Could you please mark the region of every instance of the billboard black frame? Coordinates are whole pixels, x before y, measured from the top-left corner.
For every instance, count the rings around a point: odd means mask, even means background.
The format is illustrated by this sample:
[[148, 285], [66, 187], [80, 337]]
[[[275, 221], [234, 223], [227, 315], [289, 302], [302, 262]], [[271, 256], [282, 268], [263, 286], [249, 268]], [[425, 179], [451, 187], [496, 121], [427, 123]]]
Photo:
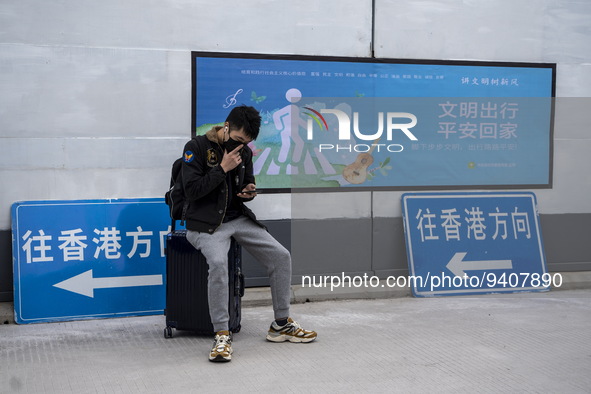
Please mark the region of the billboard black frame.
[[286, 54], [271, 54], [223, 52], [191, 51], [191, 58], [191, 138], [196, 137], [197, 93], [196, 83], [197, 79], [196, 62], [198, 57], [260, 59], [302, 61], [317, 61], [398, 64], [435, 65], [468, 66], [526, 68], [544, 68], [552, 70], [551, 105], [549, 139], [548, 184], [542, 184], [478, 185], [417, 186], [344, 187], [336, 188], [273, 188], [265, 189], [265, 193], [298, 193], [376, 191], [415, 191], [438, 190], [510, 190], [533, 189], [552, 189], [553, 185], [554, 128], [556, 87], [556, 63], [511, 62], [505, 61], [448, 60], [424, 59], [407, 59], [363, 57], [328, 56]]

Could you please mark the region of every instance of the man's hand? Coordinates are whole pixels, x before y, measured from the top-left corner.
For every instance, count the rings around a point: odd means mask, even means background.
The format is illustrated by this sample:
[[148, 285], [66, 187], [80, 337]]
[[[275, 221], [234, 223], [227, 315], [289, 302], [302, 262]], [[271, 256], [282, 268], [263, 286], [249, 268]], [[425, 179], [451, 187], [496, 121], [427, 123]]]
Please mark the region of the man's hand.
[[221, 167], [224, 171], [226, 173], [232, 170], [238, 166], [242, 161], [240, 151], [244, 145], [242, 144], [237, 147], [232, 151], [228, 153], [225, 149], [224, 154], [222, 160], [220, 164]]
[[237, 194], [238, 197], [245, 198], [253, 198], [257, 196], [256, 189], [256, 185], [252, 183], [249, 183], [242, 191], [242, 192]]

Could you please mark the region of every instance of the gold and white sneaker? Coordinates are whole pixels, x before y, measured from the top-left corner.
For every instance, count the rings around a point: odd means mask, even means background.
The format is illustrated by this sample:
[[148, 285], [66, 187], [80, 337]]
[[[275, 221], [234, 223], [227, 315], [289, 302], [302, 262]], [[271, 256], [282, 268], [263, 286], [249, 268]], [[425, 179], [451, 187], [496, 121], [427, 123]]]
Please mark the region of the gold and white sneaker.
[[315, 331], [305, 330], [295, 321], [288, 317], [288, 323], [283, 326], [278, 326], [276, 322], [271, 323], [266, 339], [272, 342], [283, 342], [287, 341], [297, 343], [306, 343], [314, 341], [317, 337], [317, 333]]
[[220, 331], [215, 335], [214, 345], [209, 355], [209, 360], [213, 362], [227, 362], [231, 361], [231, 356], [233, 351], [231, 346], [232, 340], [232, 334], [228, 331]]

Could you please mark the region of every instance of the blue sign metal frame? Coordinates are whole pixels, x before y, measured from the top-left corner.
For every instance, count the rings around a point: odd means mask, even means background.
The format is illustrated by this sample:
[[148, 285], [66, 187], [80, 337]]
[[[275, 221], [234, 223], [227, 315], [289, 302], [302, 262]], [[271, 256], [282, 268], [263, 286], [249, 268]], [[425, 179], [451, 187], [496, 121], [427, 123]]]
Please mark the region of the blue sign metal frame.
[[409, 268], [409, 284], [415, 297], [496, 293], [509, 293], [523, 291], [547, 291], [552, 280], [547, 270], [535, 194], [529, 192], [483, 192], [479, 193], [406, 193], [402, 195], [402, 207]]
[[170, 230], [170, 220], [167, 207], [163, 199], [120, 199], [65, 201], [27, 201], [13, 203], [12, 210], [14, 293], [15, 321], [20, 324], [114, 317], [162, 314], [165, 306], [165, 262], [164, 249], [166, 236]]

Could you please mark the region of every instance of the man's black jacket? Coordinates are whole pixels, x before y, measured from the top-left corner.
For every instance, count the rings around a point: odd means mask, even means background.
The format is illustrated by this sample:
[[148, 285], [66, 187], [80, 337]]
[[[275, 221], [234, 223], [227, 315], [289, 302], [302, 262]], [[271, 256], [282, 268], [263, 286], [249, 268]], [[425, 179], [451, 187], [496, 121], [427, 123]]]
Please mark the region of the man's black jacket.
[[[230, 175], [230, 179], [233, 184], [233, 193], [238, 193], [248, 184], [256, 182], [253, 174], [252, 151], [247, 145], [242, 148], [242, 163], [227, 175], [220, 166], [224, 151], [218, 142], [217, 132], [221, 127], [214, 127], [204, 135], [195, 137], [185, 145], [183, 156], [182, 172], [183, 188], [186, 199], [189, 203], [186, 213], [186, 229], [213, 234], [222, 223], [225, 217], [228, 198], [228, 186], [226, 182], [226, 176]], [[256, 219], [254, 213], [242, 202], [253, 200], [237, 197], [243, 213], [262, 226]]]

